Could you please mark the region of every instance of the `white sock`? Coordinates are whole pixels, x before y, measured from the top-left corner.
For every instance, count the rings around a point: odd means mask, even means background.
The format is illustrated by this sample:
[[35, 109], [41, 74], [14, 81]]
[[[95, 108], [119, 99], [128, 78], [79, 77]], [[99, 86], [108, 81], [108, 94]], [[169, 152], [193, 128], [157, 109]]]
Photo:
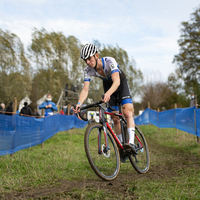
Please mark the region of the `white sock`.
[[134, 144], [135, 130], [135, 128], [129, 128], [127, 129], [129, 136], [129, 143], [130, 143]]
[[122, 143], [122, 134], [117, 135], [118, 138], [121, 143]]

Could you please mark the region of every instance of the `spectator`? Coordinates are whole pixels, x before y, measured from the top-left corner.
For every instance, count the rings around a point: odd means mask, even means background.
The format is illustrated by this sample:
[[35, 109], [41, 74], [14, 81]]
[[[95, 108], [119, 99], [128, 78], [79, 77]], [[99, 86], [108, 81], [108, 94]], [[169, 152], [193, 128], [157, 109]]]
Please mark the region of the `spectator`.
[[0, 114], [5, 114], [5, 104], [3, 103], [1, 103], [0, 108]]
[[52, 98], [51, 94], [47, 94], [47, 96], [46, 101], [42, 103], [39, 107], [39, 109], [45, 109], [45, 117], [48, 116], [54, 115], [53, 114], [54, 111], [58, 111], [57, 107], [55, 103], [51, 101], [52, 99]]
[[71, 106], [70, 113], [70, 115], [74, 115], [73, 108], [73, 106]]
[[64, 111], [64, 107], [63, 107], [59, 114], [64, 115], [65, 115]]
[[197, 102], [197, 98], [195, 94], [192, 94], [191, 96], [190, 103], [190, 107], [198, 106]]
[[21, 110], [19, 114], [20, 115], [24, 115], [29, 116], [33, 115], [32, 111], [30, 107], [28, 107], [28, 103], [26, 102], [24, 102], [24, 106]]
[[13, 115], [13, 102], [10, 102], [9, 106], [6, 108], [6, 110], [5, 114], [8, 115]]

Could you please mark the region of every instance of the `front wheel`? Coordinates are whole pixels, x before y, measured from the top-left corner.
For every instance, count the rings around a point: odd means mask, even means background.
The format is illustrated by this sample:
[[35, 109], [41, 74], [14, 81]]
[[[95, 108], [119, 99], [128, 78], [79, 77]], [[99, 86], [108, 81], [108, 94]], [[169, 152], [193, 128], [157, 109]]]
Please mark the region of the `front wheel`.
[[138, 173], [145, 173], [149, 170], [150, 162], [150, 157], [147, 143], [144, 136], [142, 132], [137, 125], [135, 128], [135, 137], [134, 142], [136, 146], [136, 149], [137, 155], [131, 155], [129, 158], [132, 165]]
[[[91, 166], [94, 171], [98, 176], [104, 180], [108, 181], [112, 180], [116, 178], [120, 170], [120, 160], [118, 148], [114, 139], [108, 129], [108, 144], [110, 148], [109, 150], [106, 149], [104, 133], [102, 124], [96, 123], [95, 123], [88, 126], [85, 133], [84, 143], [85, 147], [86, 155]], [[100, 152], [98, 151], [99, 149], [98, 145], [100, 144]]]

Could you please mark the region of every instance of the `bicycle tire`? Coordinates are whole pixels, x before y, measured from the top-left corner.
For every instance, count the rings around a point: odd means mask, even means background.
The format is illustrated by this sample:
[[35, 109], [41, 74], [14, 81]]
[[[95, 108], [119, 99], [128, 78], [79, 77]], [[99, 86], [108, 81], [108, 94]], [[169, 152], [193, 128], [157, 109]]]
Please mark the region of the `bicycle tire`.
[[140, 145], [140, 144], [136, 138], [135, 136], [135, 143], [136, 147], [137, 155], [133, 155], [129, 156], [129, 159], [132, 165], [138, 173], [142, 174], [146, 173], [149, 169], [150, 165], [150, 156], [148, 146], [145, 138], [142, 132], [137, 125], [135, 128], [135, 134], [137, 135], [141, 142], [143, 146], [143, 148], [138, 150], [137, 149]]
[[[96, 174], [102, 179], [106, 181], [110, 181], [115, 179], [119, 173], [120, 169], [120, 158], [118, 148], [114, 139], [108, 129], [108, 143], [110, 147], [110, 149], [107, 153], [102, 151], [105, 149], [105, 141], [103, 129], [103, 125], [99, 123], [95, 123], [88, 126], [85, 133], [84, 142], [86, 155], [90, 164], [90, 165]], [[101, 154], [98, 153], [98, 137], [99, 131], [100, 129], [101, 137]]]

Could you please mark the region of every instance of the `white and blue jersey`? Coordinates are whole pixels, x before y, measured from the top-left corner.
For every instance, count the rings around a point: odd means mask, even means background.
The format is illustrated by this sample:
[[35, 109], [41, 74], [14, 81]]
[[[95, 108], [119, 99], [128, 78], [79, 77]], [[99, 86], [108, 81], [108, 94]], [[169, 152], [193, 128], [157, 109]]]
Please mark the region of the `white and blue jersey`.
[[117, 72], [121, 72], [121, 70], [120, 70], [118, 65], [115, 59], [111, 57], [103, 57], [105, 58], [101, 58], [103, 66], [103, 70], [106, 77], [101, 76], [95, 69], [88, 66], [85, 68], [84, 73], [84, 81], [90, 81], [91, 77], [92, 76], [100, 78], [105, 81], [112, 81], [111, 76], [113, 73]]
[[119, 67], [115, 59], [111, 57], [104, 57], [102, 58], [101, 58], [103, 66], [103, 69], [105, 77], [99, 74], [95, 69], [88, 66], [85, 68], [84, 73], [84, 81], [90, 81], [92, 76], [97, 77], [103, 80], [103, 82], [104, 92], [106, 93], [112, 85], [113, 81], [112, 82], [111, 75], [114, 73], [119, 72], [120, 80], [120, 85], [117, 89], [111, 96], [111, 98], [109, 102], [110, 106], [111, 106], [117, 110], [118, 110], [117, 106], [116, 97], [119, 97], [120, 101], [122, 105], [129, 103], [132, 103], [132, 99], [130, 93], [126, 77]]

